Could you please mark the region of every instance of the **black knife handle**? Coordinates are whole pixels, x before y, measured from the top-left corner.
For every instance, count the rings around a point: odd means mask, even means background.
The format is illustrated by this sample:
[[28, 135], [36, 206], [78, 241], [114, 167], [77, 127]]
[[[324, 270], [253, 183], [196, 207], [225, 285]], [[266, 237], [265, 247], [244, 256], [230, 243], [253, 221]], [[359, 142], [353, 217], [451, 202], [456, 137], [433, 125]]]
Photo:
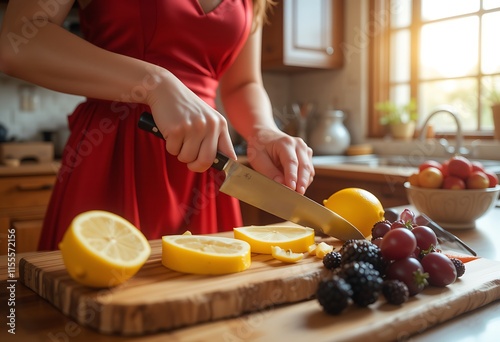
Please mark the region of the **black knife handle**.
[[163, 139], [164, 138], [160, 131], [159, 130], [156, 125], [153, 117], [151, 113], [145, 112], [143, 112], [140, 117], [138, 122], [138, 126], [139, 128], [148, 132], [152, 133], [158, 137]]
[[[151, 133], [160, 138], [165, 139], [161, 133], [155, 123], [152, 114], [147, 112], [143, 112], [140, 117], [138, 123], [138, 127], [141, 129]], [[214, 161], [211, 166], [211, 167], [216, 169], [222, 171], [225, 166], [229, 160], [229, 158], [220, 152], [218, 150]]]

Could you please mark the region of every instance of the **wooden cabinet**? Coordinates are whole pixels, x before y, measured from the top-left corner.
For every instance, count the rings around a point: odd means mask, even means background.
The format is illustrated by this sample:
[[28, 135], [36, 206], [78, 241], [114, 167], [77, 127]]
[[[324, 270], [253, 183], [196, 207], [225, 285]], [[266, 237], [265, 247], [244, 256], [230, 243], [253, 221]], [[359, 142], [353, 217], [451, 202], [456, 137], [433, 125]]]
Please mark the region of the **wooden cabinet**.
[[262, 41], [262, 70], [269, 71], [289, 70], [306, 68], [321, 69], [330, 69], [342, 67], [343, 61], [343, 55], [341, 49], [341, 44], [343, 36], [343, 0], [279, 0], [269, 15], [269, 24], [264, 25]]
[[403, 185], [404, 179], [395, 178], [394, 182], [386, 181], [373, 180], [367, 175], [365, 180], [350, 178], [342, 178], [325, 175], [316, 175], [313, 182], [306, 192], [306, 196], [319, 203], [321, 203], [331, 195], [341, 189], [353, 187], [365, 189], [375, 195], [380, 201], [384, 208], [406, 205], [409, 203]]
[[7, 254], [9, 229], [14, 229], [15, 233], [15, 245], [16, 253], [30, 252], [36, 250], [40, 236], [44, 216], [51, 194], [53, 185], [56, 179], [56, 175], [24, 175], [20, 176], [6, 176], [0, 178], [0, 255]]

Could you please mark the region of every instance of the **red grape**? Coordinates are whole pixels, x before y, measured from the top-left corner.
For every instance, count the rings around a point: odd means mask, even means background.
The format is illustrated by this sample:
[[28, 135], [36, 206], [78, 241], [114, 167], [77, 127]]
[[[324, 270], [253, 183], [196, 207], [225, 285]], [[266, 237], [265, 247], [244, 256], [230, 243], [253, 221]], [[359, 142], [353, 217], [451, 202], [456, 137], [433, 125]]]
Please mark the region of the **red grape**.
[[432, 246], [437, 247], [438, 242], [437, 239], [436, 235], [432, 229], [426, 226], [417, 226], [412, 229], [412, 233], [416, 236], [417, 246], [423, 251], [427, 250]]
[[434, 252], [428, 254], [422, 258], [421, 263], [423, 267], [425, 272], [429, 274], [428, 280], [429, 284], [434, 286], [443, 287], [453, 283], [456, 280], [457, 276], [456, 268], [452, 261], [445, 255], [441, 253]]
[[406, 226], [404, 222], [405, 221], [399, 220], [397, 220], [391, 223], [391, 229], [404, 228], [406, 228]]
[[399, 259], [406, 258], [412, 255], [415, 250], [417, 246], [416, 239], [410, 230], [403, 228], [391, 229], [385, 236], [384, 236], [380, 246], [381, 253], [384, 258], [388, 260], [395, 260]]
[[391, 224], [389, 221], [385, 220], [386, 221], [382, 221], [375, 223], [373, 227], [371, 232], [372, 234], [372, 238], [379, 238], [384, 236], [387, 232], [391, 230]]
[[387, 279], [395, 279], [404, 282], [407, 286], [411, 297], [422, 291], [425, 287], [427, 283], [426, 278], [427, 275], [424, 273], [424, 269], [420, 262], [416, 259], [412, 257], [400, 259], [393, 262], [387, 267], [386, 271], [386, 275]]
[[420, 256], [421, 250], [418, 246], [418, 244], [411, 256], [412, 257], [417, 258], [415, 259], [420, 259]]

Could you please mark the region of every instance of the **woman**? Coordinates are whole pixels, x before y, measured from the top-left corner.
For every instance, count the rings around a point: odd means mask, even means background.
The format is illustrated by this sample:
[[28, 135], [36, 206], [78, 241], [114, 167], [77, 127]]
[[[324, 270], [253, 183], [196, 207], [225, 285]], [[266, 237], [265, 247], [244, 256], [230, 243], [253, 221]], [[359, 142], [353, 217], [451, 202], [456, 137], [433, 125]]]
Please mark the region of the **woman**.
[[[56, 249], [73, 217], [83, 211], [98, 209], [114, 212], [131, 221], [150, 239], [189, 230], [195, 233], [210, 233], [229, 229], [242, 224], [237, 200], [217, 191], [221, 176], [209, 168], [217, 150], [236, 160], [225, 118], [215, 110], [215, 96], [218, 88], [228, 118], [233, 126], [248, 143], [249, 161], [256, 170], [303, 194], [315, 175], [311, 160], [312, 152], [301, 139], [290, 137], [279, 130], [274, 123], [270, 103], [263, 86], [260, 71], [261, 29], [268, 0], [79, 0], [81, 27], [85, 40], [62, 29], [61, 24], [73, 5], [73, 0], [10, 0], [4, 18], [0, 38], [0, 67], [5, 73], [57, 91], [86, 96], [88, 100], [78, 106], [69, 118], [70, 136], [62, 157], [62, 164], [45, 220], [39, 249]], [[138, 119], [143, 111], [151, 111], [165, 142], [137, 128]]]

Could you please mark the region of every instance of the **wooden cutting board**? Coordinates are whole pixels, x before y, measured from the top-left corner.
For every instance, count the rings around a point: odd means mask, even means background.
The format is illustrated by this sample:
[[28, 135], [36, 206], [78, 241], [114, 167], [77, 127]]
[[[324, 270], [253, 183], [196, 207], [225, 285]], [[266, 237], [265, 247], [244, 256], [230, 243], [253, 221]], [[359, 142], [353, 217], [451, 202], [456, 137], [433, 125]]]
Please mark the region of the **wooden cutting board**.
[[[219, 276], [206, 276], [183, 274], [169, 270], [161, 264], [161, 240], [151, 241], [152, 253], [146, 265], [129, 281], [113, 289], [91, 289], [74, 282], [67, 274], [59, 251], [42, 253], [23, 258], [20, 262], [19, 269], [21, 282], [80, 324], [102, 332], [124, 335], [139, 335], [189, 326], [224, 318], [235, 317], [251, 312], [261, 311], [267, 308], [277, 308], [279, 304], [303, 301], [313, 297], [319, 280], [324, 270], [321, 260], [310, 256], [296, 264], [283, 263], [267, 255], [253, 255], [251, 268], [241, 273]], [[430, 307], [447, 307], [430, 325], [435, 324], [486, 304], [500, 298], [500, 262], [481, 259], [469, 263], [464, 278], [447, 288], [429, 288], [401, 307], [387, 306], [382, 299], [371, 307], [374, 314], [367, 314], [367, 310], [355, 307], [348, 310], [346, 316], [357, 317], [348, 324], [337, 326], [336, 335], [354, 324], [362, 327], [369, 332], [382, 326], [373, 323], [373, 317], [377, 317], [376, 322], [396, 322], [422, 320], [422, 315]], [[313, 307], [317, 316], [327, 318], [315, 300], [311, 300], [307, 310]], [[410, 333], [423, 328], [409, 322], [407, 328]], [[331, 237], [327, 241], [339, 247], [340, 243]], [[299, 310], [305, 303], [292, 305]], [[379, 306], [385, 308], [381, 310], [372, 309]]]

